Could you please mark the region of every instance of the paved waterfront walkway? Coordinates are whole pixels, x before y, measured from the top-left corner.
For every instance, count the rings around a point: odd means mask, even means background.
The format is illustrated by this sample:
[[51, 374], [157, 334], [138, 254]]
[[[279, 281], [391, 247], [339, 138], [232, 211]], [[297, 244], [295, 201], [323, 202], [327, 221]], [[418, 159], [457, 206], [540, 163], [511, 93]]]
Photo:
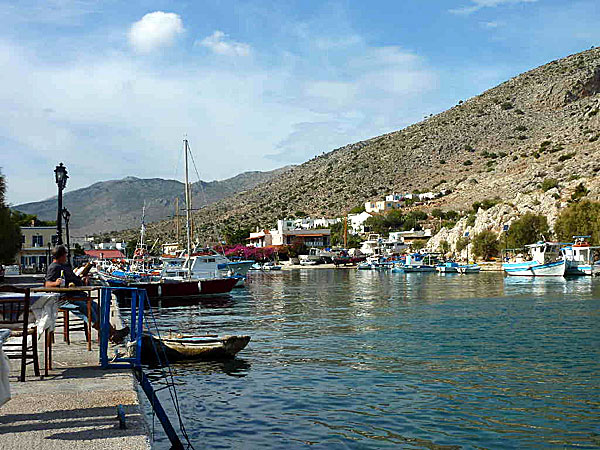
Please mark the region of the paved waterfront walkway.
[[[101, 370], [98, 365], [98, 345], [94, 344], [92, 353], [87, 351], [83, 332], [71, 333], [72, 341], [70, 347], [63, 342], [61, 329], [56, 334], [56, 342], [53, 347], [53, 368], [48, 377], [42, 380], [34, 376], [32, 366], [28, 366], [27, 382], [21, 383], [16, 380], [19, 361], [11, 359], [11, 400], [0, 408], [0, 450], [25, 449], [58, 449], [62, 450], [81, 449], [149, 449], [146, 426], [140, 409], [132, 375], [128, 369]], [[127, 429], [120, 430], [116, 407], [120, 404], [125, 408]], [[43, 350], [40, 350], [40, 363], [43, 374]], [[43, 349], [43, 339], [39, 344]]]

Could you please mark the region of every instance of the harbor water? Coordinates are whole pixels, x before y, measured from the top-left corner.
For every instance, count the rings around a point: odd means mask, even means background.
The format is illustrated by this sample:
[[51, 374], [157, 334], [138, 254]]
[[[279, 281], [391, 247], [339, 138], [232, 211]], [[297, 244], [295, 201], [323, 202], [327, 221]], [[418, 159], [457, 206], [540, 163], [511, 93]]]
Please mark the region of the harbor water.
[[[232, 361], [219, 363], [196, 362], [174, 365], [179, 400], [187, 431], [195, 448], [220, 449], [303, 449], [424, 448], [428, 449], [511, 448], [600, 448], [600, 278], [548, 279], [505, 278], [499, 272], [470, 275], [407, 274], [371, 271], [311, 269], [253, 274], [246, 288], [235, 290], [230, 298], [209, 300], [199, 305], [153, 310], [162, 329], [193, 333], [251, 334], [251, 344]], [[154, 449], [169, 448], [165, 439], [159, 434]]]

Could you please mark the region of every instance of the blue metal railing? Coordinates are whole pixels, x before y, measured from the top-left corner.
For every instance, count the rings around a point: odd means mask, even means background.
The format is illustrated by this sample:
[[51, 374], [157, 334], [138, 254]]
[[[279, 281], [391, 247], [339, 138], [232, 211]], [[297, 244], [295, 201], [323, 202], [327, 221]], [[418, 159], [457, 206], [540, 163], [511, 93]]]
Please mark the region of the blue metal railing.
[[[115, 367], [139, 367], [141, 364], [141, 352], [143, 329], [144, 311], [144, 307], [147, 297], [146, 290], [126, 287], [104, 287], [101, 289], [100, 304], [100, 364], [102, 368]], [[117, 356], [109, 360], [108, 353], [108, 349], [110, 329], [110, 310], [112, 294], [115, 291], [125, 291], [130, 293], [131, 299], [130, 336], [130, 342], [135, 344], [134, 357], [121, 357]]]
[[[142, 289], [123, 287], [102, 287], [100, 301], [100, 364], [102, 368], [124, 367], [131, 368], [136, 378], [149, 401], [167, 436], [172, 445], [171, 450], [179, 450], [184, 448], [164, 409], [161, 404], [151, 383], [141, 367], [141, 357], [145, 304], [150, 307], [146, 291]], [[125, 291], [131, 294], [130, 342], [134, 344], [135, 350], [133, 356], [127, 357], [116, 356], [109, 360], [108, 353], [108, 348], [110, 333], [110, 310], [113, 291]]]

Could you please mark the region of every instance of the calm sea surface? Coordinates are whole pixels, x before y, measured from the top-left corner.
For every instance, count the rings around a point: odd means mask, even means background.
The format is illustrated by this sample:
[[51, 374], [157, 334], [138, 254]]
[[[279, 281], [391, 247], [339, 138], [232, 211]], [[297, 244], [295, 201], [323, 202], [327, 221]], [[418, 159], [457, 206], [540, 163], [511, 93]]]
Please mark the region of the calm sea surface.
[[[246, 288], [235, 290], [231, 298], [191, 307], [154, 309], [163, 330], [252, 335], [250, 344], [235, 360], [225, 363], [190, 363], [174, 365], [181, 409], [190, 438], [197, 449], [309, 448], [318, 449], [409, 448], [446, 449], [471, 448], [600, 448], [600, 279], [512, 279], [493, 272], [476, 275], [399, 274], [350, 270], [307, 270], [255, 275]], [[157, 449], [168, 448], [163, 436], [154, 444]]]

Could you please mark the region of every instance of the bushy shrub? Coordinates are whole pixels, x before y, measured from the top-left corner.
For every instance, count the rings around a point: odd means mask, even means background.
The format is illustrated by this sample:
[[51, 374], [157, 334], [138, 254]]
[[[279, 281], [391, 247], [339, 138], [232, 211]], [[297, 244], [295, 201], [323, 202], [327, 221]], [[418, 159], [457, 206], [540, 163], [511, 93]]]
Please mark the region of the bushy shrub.
[[483, 258], [484, 260], [488, 260], [492, 257], [497, 256], [499, 252], [500, 246], [497, 235], [493, 231], [485, 230], [474, 236], [473, 241], [473, 251], [476, 257]]
[[496, 197], [492, 199], [486, 199], [482, 201], [474, 202], [472, 205], [472, 209], [474, 213], [478, 213], [477, 212], [480, 208], [486, 210], [487, 210], [501, 202], [501, 199], [498, 197]]
[[558, 240], [569, 243], [574, 235], [587, 235], [591, 236], [592, 243], [596, 245], [600, 244], [600, 203], [586, 200], [570, 205], [560, 212], [555, 225], [555, 230]]
[[576, 202], [587, 195], [589, 191], [582, 182], [575, 188], [575, 190], [571, 196], [571, 201]]
[[544, 238], [549, 238], [549, 228], [546, 216], [528, 213], [512, 223], [507, 233], [507, 241], [509, 246], [513, 248], [520, 248], [528, 244], [534, 243]]
[[558, 160], [559, 162], [563, 162], [572, 158], [576, 155], [575, 154], [574, 152], [572, 153], [567, 153], [560, 156], [559, 156]]
[[553, 178], [545, 178], [541, 184], [541, 189], [545, 192], [549, 190], [554, 188], [558, 188], [559, 186], [558, 180]]

